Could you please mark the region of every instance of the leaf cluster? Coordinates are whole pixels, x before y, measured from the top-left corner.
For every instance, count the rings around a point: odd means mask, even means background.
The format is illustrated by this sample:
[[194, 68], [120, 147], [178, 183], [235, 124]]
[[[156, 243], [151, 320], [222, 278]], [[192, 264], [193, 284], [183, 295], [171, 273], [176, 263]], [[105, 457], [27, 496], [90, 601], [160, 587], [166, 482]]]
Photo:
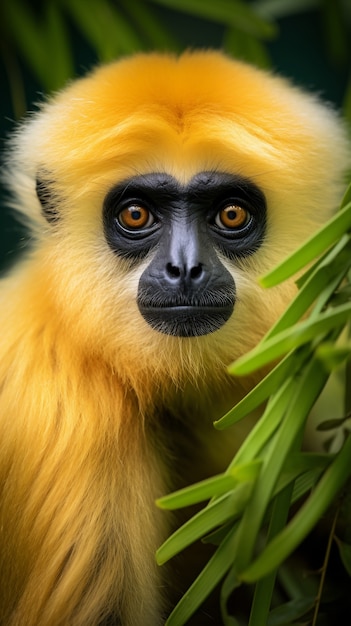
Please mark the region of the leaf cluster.
[[[226, 472], [163, 498], [158, 503], [162, 508], [173, 509], [208, 500], [207, 505], [173, 534], [158, 550], [157, 558], [160, 565], [198, 539], [215, 543], [217, 548], [210, 560], [171, 614], [167, 626], [179, 626], [186, 623], [214, 587], [221, 582], [221, 609], [224, 626], [240, 626], [239, 616], [228, 613], [228, 602], [234, 590], [244, 585], [255, 585], [248, 626], [290, 624], [302, 617], [305, 623], [316, 625], [332, 541], [335, 537], [346, 572], [351, 576], [351, 536], [337, 537], [335, 528], [340, 517], [350, 522], [349, 489], [343, 490], [351, 475], [351, 438], [346, 427], [342, 443], [337, 452], [312, 453], [303, 451], [302, 442], [308, 416], [332, 372], [343, 365], [349, 373], [350, 344], [346, 338], [340, 348], [335, 342], [349, 324], [351, 317], [348, 276], [351, 266], [351, 185], [338, 213], [293, 255], [260, 281], [267, 287], [283, 281], [309, 264], [308, 270], [298, 279], [298, 294], [285, 313], [257, 346], [230, 366], [229, 371], [237, 376], [244, 375], [269, 364], [278, 362], [264, 379], [238, 404], [214, 425], [218, 430], [229, 427], [266, 402], [263, 414], [236, 454]], [[308, 536], [333, 504], [334, 508], [329, 539], [319, 587], [311, 597], [300, 589], [287, 604], [271, 609], [277, 575], [286, 565], [287, 560]], [[325, 424], [321, 428], [334, 429], [345, 425], [351, 414], [349, 394], [345, 392], [345, 418]]]
[[[279, 18], [312, 10], [317, 11], [324, 26], [326, 50], [336, 65], [349, 65], [351, 20], [351, 6], [347, 0], [219, 0], [132, 0], [6, 0], [0, 2], [0, 54], [6, 70], [15, 113], [18, 118], [26, 111], [25, 95], [25, 82], [22, 66], [22, 60], [46, 93], [59, 89], [76, 74], [75, 41], [77, 36], [89, 45], [99, 61], [105, 62], [141, 50], [181, 50], [185, 45], [171, 23], [173, 15], [184, 20], [191, 18], [203, 21], [219, 25], [222, 30], [221, 47], [233, 56], [243, 59], [261, 67], [271, 67], [268, 43], [279, 37]], [[345, 109], [351, 120], [351, 89], [347, 89], [345, 97]]]

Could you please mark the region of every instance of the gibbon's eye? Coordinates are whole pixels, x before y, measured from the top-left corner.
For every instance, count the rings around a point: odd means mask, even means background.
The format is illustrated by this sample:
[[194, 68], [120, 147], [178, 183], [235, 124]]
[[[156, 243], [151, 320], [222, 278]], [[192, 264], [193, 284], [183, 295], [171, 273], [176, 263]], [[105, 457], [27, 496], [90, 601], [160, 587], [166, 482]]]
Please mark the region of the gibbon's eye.
[[143, 206], [136, 204], [132, 204], [121, 211], [117, 216], [117, 220], [122, 227], [128, 230], [141, 230], [149, 227], [153, 225], [155, 221], [155, 218], [149, 210]]
[[251, 216], [248, 210], [241, 206], [233, 203], [225, 206], [219, 211], [215, 217], [214, 223], [218, 228], [223, 229], [240, 229], [246, 226], [250, 220]]

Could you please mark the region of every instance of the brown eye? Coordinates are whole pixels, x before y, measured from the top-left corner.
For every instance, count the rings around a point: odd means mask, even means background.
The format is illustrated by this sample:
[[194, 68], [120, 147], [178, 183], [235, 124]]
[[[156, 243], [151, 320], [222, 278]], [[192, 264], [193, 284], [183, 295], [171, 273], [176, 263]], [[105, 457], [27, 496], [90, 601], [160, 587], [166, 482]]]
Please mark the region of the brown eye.
[[242, 227], [246, 225], [250, 217], [249, 212], [244, 208], [239, 205], [229, 204], [219, 211], [215, 218], [215, 223], [219, 228], [226, 229], [237, 229]]
[[154, 218], [150, 211], [144, 207], [139, 205], [130, 205], [130, 206], [121, 211], [118, 216], [118, 220], [123, 227], [130, 230], [138, 230], [146, 228], [150, 226], [154, 223]]

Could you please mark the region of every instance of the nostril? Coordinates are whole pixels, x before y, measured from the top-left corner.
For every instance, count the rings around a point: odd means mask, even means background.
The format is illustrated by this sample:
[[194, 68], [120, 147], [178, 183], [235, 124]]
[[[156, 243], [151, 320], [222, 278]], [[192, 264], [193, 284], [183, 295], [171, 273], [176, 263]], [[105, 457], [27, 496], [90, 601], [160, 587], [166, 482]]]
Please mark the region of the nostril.
[[170, 263], [167, 263], [166, 268], [168, 275], [172, 277], [173, 278], [179, 278], [181, 273], [179, 267], [175, 266]]
[[192, 267], [190, 271], [190, 276], [192, 280], [196, 279], [200, 277], [202, 273], [202, 264], [200, 263], [199, 265]]
[[166, 266], [166, 271], [168, 276], [172, 279], [181, 279], [187, 281], [192, 281], [196, 280], [200, 278], [203, 272], [203, 267], [201, 263], [195, 266], [191, 267], [189, 272], [186, 266], [182, 267], [182, 266], [173, 265], [170, 261]]

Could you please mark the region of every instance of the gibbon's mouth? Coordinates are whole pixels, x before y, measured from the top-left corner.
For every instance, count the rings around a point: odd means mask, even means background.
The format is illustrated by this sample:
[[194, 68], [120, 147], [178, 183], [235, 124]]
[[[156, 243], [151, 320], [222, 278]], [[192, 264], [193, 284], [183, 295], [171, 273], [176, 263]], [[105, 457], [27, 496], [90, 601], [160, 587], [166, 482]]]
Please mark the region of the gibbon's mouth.
[[181, 337], [192, 337], [204, 335], [211, 333], [217, 330], [229, 320], [234, 308], [234, 301], [228, 298], [226, 304], [214, 305], [205, 304], [193, 305], [187, 305], [169, 304], [154, 306], [155, 305], [138, 302], [140, 312], [149, 325], [155, 330], [165, 334]]

